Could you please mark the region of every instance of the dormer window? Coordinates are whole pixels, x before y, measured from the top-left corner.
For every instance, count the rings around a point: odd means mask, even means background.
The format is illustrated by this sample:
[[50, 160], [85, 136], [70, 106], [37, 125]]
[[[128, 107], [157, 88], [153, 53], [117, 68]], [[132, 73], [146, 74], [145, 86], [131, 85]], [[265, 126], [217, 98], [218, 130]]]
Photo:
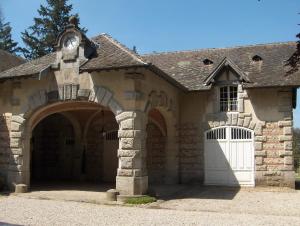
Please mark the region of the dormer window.
[[252, 57], [252, 61], [257, 62], [258, 62], [262, 61], [262, 57], [258, 56], [260, 55], [256, 55]]
[[206, 58], [206, 59], [203, 60], [203, 64], [206, 65], [212, 65], [213, 64], [213, 60], [212, 62], [211, 60]]
[[237, 86], [224, 86], [220, 88], [220, 111], [223, 112], [228, 112], [237, 111]]

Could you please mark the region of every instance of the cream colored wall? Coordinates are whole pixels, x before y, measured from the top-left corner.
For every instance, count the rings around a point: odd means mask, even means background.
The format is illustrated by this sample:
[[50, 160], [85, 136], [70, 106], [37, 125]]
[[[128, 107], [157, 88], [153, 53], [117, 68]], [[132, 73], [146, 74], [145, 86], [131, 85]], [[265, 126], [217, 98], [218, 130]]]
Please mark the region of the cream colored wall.
[[[245, 100], [245, 112], [247, 112], [252, 113], [256, 120], [263, 121], [271, 121], [276, 122], [284, 119], [285, 115], [285, 113], [279, 111], [279, 92], [283, 90], [284, 89], [276, 88], [268, 88], [264, 89], [251, 89], [247, 90], [247, 93], [249, 97], [249, 99]], [[287, 98], [286, 103], [291, 105], [292, 98]], [[292, 92], [292, 90], [287, 89], [288, 92]]]
[[[34, 78], [18, 80], [9, 80], [0, 84], [0, 88], [1, 104], [0, 113], [9, 112], [15, 114], [22, 114], [27, 110], [29, 97], [31, 96], [39, 90], [52, 91], [57, 90], [59, 85], [74, 83], [79, 83], [81, 89], [91, 89], [95, 86], [101, 86], [105, 87], [113, 93], [115, 99], [119, 101], [128, 110], [139, 110], [143, 111], [149, 95], [151, 91], [164, 91], [168, 97], [172, 99], [174, 103], [174, 109], [178, 107], [178, 97], [179, 93], [178, 89], [166, 81], [150, 71], [144, 69], [134, 70], [134, 73], [139, 73], [143, 74], [143, 79], [132, 79], [125, 75], [129, 72], [132, 73], [132, 71], [118, 71], [94, 72], [90, 74], [86, 72], [79, 75], [73, 74], [72, 71], [63, 73], [57, 72], [49, 74], [38, 80], [38, 78]], [[124, 93], [130, 91], [138, 91], [142, 93], [142, 97], [137, 99], [126, 97]], [[20, 105], [12, 106], [12, 99], [17, 99]], [[178, 114], [175, 109], [174, 113]]]

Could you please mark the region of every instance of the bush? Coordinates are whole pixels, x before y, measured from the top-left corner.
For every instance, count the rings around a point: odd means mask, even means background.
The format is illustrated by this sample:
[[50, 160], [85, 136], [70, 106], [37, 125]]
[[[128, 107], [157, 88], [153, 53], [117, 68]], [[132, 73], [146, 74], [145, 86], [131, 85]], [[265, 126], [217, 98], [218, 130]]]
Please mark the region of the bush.
[[156, 198], [149, 196], [143, 196], [139, 197], [134, 197], [126, 199], [125, 202], [127, 204], [135, 204], [133, 205], [144, 204], [151, 203], [156, 201]]

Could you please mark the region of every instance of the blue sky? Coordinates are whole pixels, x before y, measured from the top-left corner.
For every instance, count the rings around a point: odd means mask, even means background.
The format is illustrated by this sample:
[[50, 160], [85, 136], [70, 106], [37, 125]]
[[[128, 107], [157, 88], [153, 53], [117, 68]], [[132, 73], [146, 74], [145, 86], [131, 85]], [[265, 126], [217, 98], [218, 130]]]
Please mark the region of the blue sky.
[[[300, 29], [297, 24], [300, 23], [300, 0], [294, 0], [200, 0], [132, 0], [128, 1], [122, 0], [109, 0], [105, 1], [95, 0], [70, 0], [74, 7], [74, 12], [79, 13], [82, 25], [88, 29], [88, 36], [94, 36], [100, 33], [108, 33], [121, 42], [131, 48], [135, 45], [140, 53], [194, 49], [214, 47], [223, 47], [296, 40], [295, 35]], [[13, 38], [21, 44], [20, 32], [33, 24], [33, 17], [37, 15], [37, 10], [40, 4], [44, 4], [46, 0], [1, 0], [0, 5], [6, 20], [11, 23], [13, 30]], [[300, 128], [300, 96], [298, 91], [298, 107], [294, 113], [296, 126]]]

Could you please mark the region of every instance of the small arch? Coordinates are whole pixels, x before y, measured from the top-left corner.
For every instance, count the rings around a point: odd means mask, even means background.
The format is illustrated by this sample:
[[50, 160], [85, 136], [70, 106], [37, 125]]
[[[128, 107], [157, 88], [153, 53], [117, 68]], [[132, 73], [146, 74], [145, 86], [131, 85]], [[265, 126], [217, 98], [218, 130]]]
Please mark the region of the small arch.
[[167, 128], [165, 120], [163, 116], [159, 111], [160, 110], [155, 109], [151, 109], [148, 113], [148, 117], [149, 121], [157, 125], [160, 129], [164, 135], [165, 136], [167, 136]]
[[206, 65], [212, 65], [213, 63], [213, 61], [207, 58], [203, 60], [203, 64]]
[[252, 61], [255, 62], [259, 62], [263, 60], [261, 56], [257, 55], [255, 55], [252, 57]]

